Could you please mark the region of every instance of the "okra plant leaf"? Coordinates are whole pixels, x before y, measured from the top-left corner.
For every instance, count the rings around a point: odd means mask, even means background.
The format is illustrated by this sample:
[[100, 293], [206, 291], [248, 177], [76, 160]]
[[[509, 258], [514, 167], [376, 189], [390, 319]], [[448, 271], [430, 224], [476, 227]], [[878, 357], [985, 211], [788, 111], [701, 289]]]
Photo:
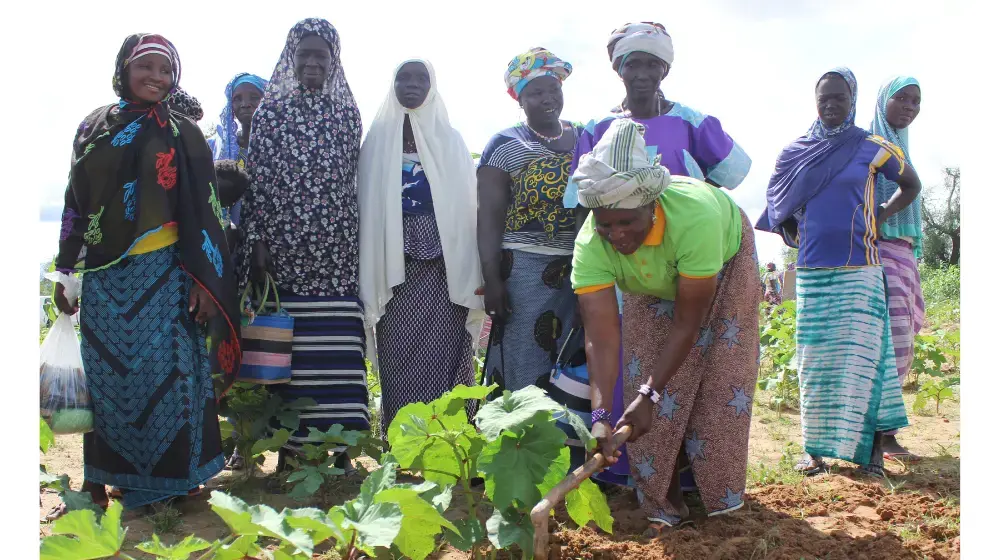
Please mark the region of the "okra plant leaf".
[[212, 543], [193, 535], [190, 535], [180, 542], [174, 545], [170, 546], [163, 544], [158, 536], [154, 533], [152, 540], [139, 544], [136, 548], [141, 551], [167, 560], [188, 560], [193, 553], [206, 550], [212, 547]]
[[594, 482], [586, 478], [581, 485], [566, 495], [566, 505], [568, 513], [575, 523], [580, 527], [586, 526], [590, 521], [594, 521], [600, 529], [610, 534], [612, 530], [613, 520], [610, 510], [604, 495]]
[[568, 422], [576, 434], [578, 439], [582, 442], [585, 448], [590, 451], [596, 448], [597, 441], [592, 436], [591, 429], [584, 420], [564, 406], [558, 413], [553, 414], [553, 417]]
[[533, 556], [533, 543], [534, 529], [529, 514], [520, 512], [513, 508], [507, 508], [503, 510], [497, 508], [486, 524], [488, 537], [491, 543], [498, 549], [505, 549], [515, 544], [519, 546], [522, 552], [524, 560], [531, 560]]
[[[486, 476], [487, 494], [497, 508], [505, 508], [514, 504], [515, 500], [524, 506], [532, 506], [541, 499], [539, 487], [545, 481], [552, 465], [559, 459], [565, 447], [565, 433], [553, 423], [547, 411], [536, 415], [534, 422], [523, 428], [519, 434], [508, 431], [503, 432], [501, 436], [487, 445], [479, 459], [479, 468]], [[568, 463], [562, 463], [562, 476], [565, 476]]]
[[42, 539], [40, 546], [40, 560], [89, 560], [116, 556], [125, 540], [126, 529], [121, 527], [122, 504], [113, 500], [109, 505], [99, 524], [96, 514], [89, 510], [71, 511], [58, 519], [52, 524], [51, 536]]
[[288, 525], [294, 528], [303, 530], [311, 536], [314, 546], [334, 537], [341, 544], [346, 543], [343, 533], [329, 518], [324, 511], [314, 508], [303, 508], [294, 510], [285, 510], [283, 514]]
[[545, 411], [553, 413], [560, 411], [560, 405], [547, 396], [544, 390], [532, 385], [519, 390], [513, 393], [505, 391], [503, 396], [488, 403], [480, 410], [475, 419], [476, 424], [488, 441], [496, 440], [505, 429], [515, 432], [526, 423], [531, 421], [537, 413]]
[[446, 539], [451, 545], [460, 550], [467, 552], [471, 550], [474, 546], [482, 541], [486, 535], [482, 524], [478, 519], [473, 517], [473, 518], [457, 520], [454, 524], [458, 530], [457, 533], [449, 531], [445, 532]]
[[397, 463], [388, 459], [382, 467], [372, 472], [366, 479], [362, 485], [359, 497], [340, 506], [335, 507], [329, 511], [329, 518], [346, 533], [344, 537], [350, 540], [349, 532], [357, 532], [356, 546], [370, 555], [374, 553], [375, 547], [390, 547], [400, 532], [403, 521], [403, 513], [398, 505], [390, 503], [375, 503], [375, 496], [394, 485]]
[[213, 560], [243, 560], [248, 557], [253, 558], [257, 557], [262, 552], [257, 543], [257, 537], [252, 535], [244, 535], [239, 537], [232, 543], [219, 547], [214, 553]]
[[417, 560], [423, 560], [436, 549], [436, 539], [443, 527], [455, 532], [459, 531], [451, 522], [445, 519], [433, 504], [421, 497], [419, 493], [412, 489], [406, 488], [391, 488], [379, 492], [375, 499], [376, 503], [397, 504], [403, 515], [400, 531], [393, 542], [405, 556]]
[[288, 429], [282, 429], [275, 431], [271, 437], [259, 440], [255, 442], [252, 448], [252, 455], [257, 456], [269, 451], [276, 451], [286, 444], [291, 434]]
[[55, 436], [45, 419], [40, 417], [40, 449], [43, 454], [47, 453], [49, 449], [55, 442]]

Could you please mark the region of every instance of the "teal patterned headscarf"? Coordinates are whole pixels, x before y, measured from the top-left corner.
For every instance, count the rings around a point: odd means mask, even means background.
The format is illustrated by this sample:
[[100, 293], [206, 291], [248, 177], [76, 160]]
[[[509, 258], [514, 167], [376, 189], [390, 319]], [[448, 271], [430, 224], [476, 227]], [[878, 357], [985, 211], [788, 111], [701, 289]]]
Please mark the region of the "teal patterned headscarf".
[[[871, 124], [870, 133], [880, 136], [901, 149], [905, 156], [907, 166], [912, 167], [908, 143], [908, 129], [894, 129], [886, 120], [886, 109], [888, 101], [898, 92], [909, 85], [920, 87], [916, 78], [905, 76], [899, 76], [892, 79], [880, 88], [877, 101], [876, 115]], [[900, 212], [888, 218], [882, 227], [881, 235], [886, 238], [908, 237], [913, 239], [913, 248], [916, 257], [922, 257], [922, 241], [921, 200], [919, 195], [912, 203]], [[897, 184], [879, 175], [877, 179], [876, 194], [879, 204], [886, 203], [898, 188]]]

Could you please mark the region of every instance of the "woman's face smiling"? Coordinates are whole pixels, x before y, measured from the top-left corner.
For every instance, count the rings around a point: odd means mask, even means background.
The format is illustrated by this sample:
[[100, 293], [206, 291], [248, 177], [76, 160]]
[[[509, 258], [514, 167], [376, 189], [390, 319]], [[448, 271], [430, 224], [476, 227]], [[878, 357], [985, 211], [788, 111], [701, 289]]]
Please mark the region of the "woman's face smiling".
[[530, 123], [543, 124], [541, 123], [557, 122], [563, 108], [564, 101], [561, 81], [553, 76], [541, 76], [530, 81], [521, 91], [518, 100]]
[[160, 54], [151, 53], [129, 63], [126, 70], [128, 89], [128, 93], [138, 101], [149, 103], [157, 103], [163, 100], [169, 93], [173, 85], [172, 67], [168, 58]]

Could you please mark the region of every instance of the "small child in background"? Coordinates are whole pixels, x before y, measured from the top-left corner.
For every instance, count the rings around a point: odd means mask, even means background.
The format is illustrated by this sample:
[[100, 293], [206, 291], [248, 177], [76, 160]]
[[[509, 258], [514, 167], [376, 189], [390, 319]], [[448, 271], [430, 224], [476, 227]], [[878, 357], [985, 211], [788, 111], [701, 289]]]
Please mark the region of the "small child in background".
[[227, 241], [231, 254], [235, 254], [237, 246], [240, 241], [237, 227], [239, 223], [239, 202], [249, 185], [249, 177], [236, 160], [219, 160], [214, 163], [218, 182], [218, 190], [219, 202], [222, 207]]

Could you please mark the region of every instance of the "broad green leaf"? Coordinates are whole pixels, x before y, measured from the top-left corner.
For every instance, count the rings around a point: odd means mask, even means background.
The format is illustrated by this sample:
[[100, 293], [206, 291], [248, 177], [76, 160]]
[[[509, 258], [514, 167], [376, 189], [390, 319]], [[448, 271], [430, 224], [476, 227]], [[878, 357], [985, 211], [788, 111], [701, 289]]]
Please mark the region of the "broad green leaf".
[[40, 449], [43, 454], [47, 453], [49, 449], [55, 442], [55, 437], [50, 427], [44, 418], [40, 418]]
[[172, 546], [164, 545], [156, 534], [153, 534], [152, 540], [139, 544], [136, 548], [141, 551], [168, 560], [188, 560], [191, 554], [211, 548], [213, 544], [193, 535], [190, 535], [180, 542]]
[[294, 528], [300, 529], [311, 535], [314, 545], [317, 545], [333, 537], [340, 543], [345, 544], [344, 534], [329, 518], [325, 512], [315, 508], [304, 508], [293, 510], [285, 510], [283, 514], [287, 523]]
[[566, 495], [566, 505], [568, 513], [575, 523], [580, 527], [586, 526], [590, 521], [594, 521], [604, 532], [611, 534], [613, 522], [610, 510], [604, 495], [594, 482], [589, 479], [585, 479], [580, 486]]
[[317, 403], [314, 399], [306, 397], [302, 397], [297, 399], [286, 405], [282, 403], [285, 408], [296, 410], [302, 410], [308, 408], [316, 407]]
[[209, 503], [212, 509], [226, 524], [235, 535], [248, 535], [256, 536], [263, 533], [252, 521], [252, 517], [247, 504], [239, 498], [217, 491], [212, 491]]
[[274, 432], [274, 434], [269, 438], [262, 439], [255, 442], [251, 452], [253, 456], [257, 456], [269, 451], [276, 451], [286, 444], [291, 434], [288, 430], [283, 428]]
[[484, 406], [477, 415], [475, 419], [478, 427], [488, 441], [492, 441], [499, 437], [504, 430], [516, 431], [524, 424], [530, 421], [537, 413], [545, 411], [554, 413], [560, 411], [560, 405], [547, 396], [543, 390], [532, 385], [512, 393], [505, 390], [503, 397], [494, 400]]
[[300, 425], [300, 411], [295, 409], [286, 409], [276, 413], [275, 417], [283, 428], [291, 430], [297, 430]]
[[432, 503], [439, 513], [444, 513], [450, 506], [453, 495], [453, 487], [448, 485], [435, 485], [430, 489], [422, 490], [418, 488], [413, 488], [424, 498]]
[[442, 517], [434, 505], [424, 499], [414, 489], [398, 488], [390, 488], [379, 493], [375, 499], [376, 503], [390, 503], [397, 504], [403, 515], [402, 525], [398, 534], [393, 542], [404, 555], [415, 560], [422, 560], [436, 549], [436, 538], [442, 527], [457, 532], [457, 528], [449, 521]]
[[[272, 555], [274, 560], [296, 560], [296, 557], [290, 552], [283, 549], [273, 550]], [[302, 559], [301, 555], [299, 558]]]
[[[543, 496], [550, 490], [560, 483], [568, 474], [571, 462], [570, 455], [570, 448], [564, 445], [559, 451], [557, 458], [550, 464], [547, 472], [543, 480], [537, 486], [540, 496]], [[534, 504], [525, 504], [529, 507], [533, 507]]]
[[[516, 500], [524, 506], [533, 506], [542, 497], [537, 486], [544, 482], [553, 462], [557, 460], [565, 446], [565, 433], [551, 422], [537, 421], [519, 435], [509, 432], [505, 432], [485, 448], [479, 460], [479, 469], [486, 474], [487, 492], [496, 507], [506, 508]], [[543, 413], [538, 416], [542, 417], [548, 413]]]
[[355, 446], [365, 436], [365, 432], [350, 430], [345, 431], [343, 425], [335, 424], [329, 428], [327, 432], [323, 432], [313, 427], [309, 427], [309, 436], [310, 440], [317, 440], [333, 444], [343, 444], [349, 446]]
[[261, 551], [257, 543], [257, 537], [252, 535], [244, 535], [239, 537], [231, 544], [222, 546], [214, 552], [213, 560], [243, 560], [247, 557], [256, 558]]
[[484, 539], [485, 533], [482, 523], [475, 518], [457, 520], [454, 524], [458, 530], [458, 533], [449, 531], [445, 533], [446, 539], [451, 545], [460, 550], [467, 552]]
[[[461, 471], [460, 453], [457, 457], [455, 445], [467, 454], [474, 440], [480, 438], [475, 430], [468, 422], [463, 410], [460, 414], [450, 415], [436, 411], [445, 408], [442, 400], [435, 400], [431, 404], [415, 403], [406, 406], [397, 414], [388, 431], [388, 437], [393, 454], [398, 458], [401, 467], [420, 472], [425, 479], [442, 484], [456, 484]], [[454, 441], [454, 446], [450, 443], [446, 440]]]
[[235, 432], [235, 428], [232, 423], [227, 420], [223, 420], [219, 422], [220, 431], [222, 439], [228, 439], [232, 438]]
[[40, 489], [47, 489], [62, 493], [70, 489], [70, 485], [69, 476], [65, 474], [59, 476], [53, 475], [41, 470], [40, 473]]
[[534, 529], [528, 514], [519, 512], [511, 507], [505, 510], [495, 509], [493, 515], [487, 520], [486, 527], [489, 540], [497, 549], [506, 549], [515, 544], [521, 548], [524, 560], [531, 560], [533, 556], [533, 543]]
[[94, 512], [98, 519], [104, 517], [105, 511], [94, 503], [90, 492], [80, 492], [67, 489], [61, 494], [61, 498], [67, 507], [68, 512], [86, 510]]
[[248, 509], [251, 516], [251, 523], [261, 529], [260, 534], [279, 539], [292, 546], [302, 553], [311, 556], [313, 548], [313, 543], [311, 538], [304, 530], [295, 528], [286, 523], [284, 513], [279, 514], [275, 509], [265, 505], [255, 505]]
[[334, 507], [329, 513], [330, 520], [346, 531], [352, 529], [357, 532], [357, 546], [371, 555], [376, 547], [390, 547], [400, 532], [403, 521], [403, 514], [398, 505], [389, 503], [375, 503], [375, 496], [382, 491], [392, 487], [395, 481], [396, 463], [387, 461], [382, 467], [372, 472], [366, 479], [362, 485], [359, 497], [340, 506]]
[[113, 500], [98, 525], [96, 513], [89, 510], [72, 511], [59, 518], [53, 523], [50, 536], [42, 539], [40, 546], [40, 560], [87, 560], [103, 558], [116, 555], [124, 542], [126, 530], [121, 527], [122, 504]]
[[[315, 494], [323, 484], [324, 478], [322, 474], [314, 467], [305, 467], [293, 473], [289, 478], [287, 482], [292, 482], [299, 481], [289, 494], [290, 497], [297, 499], [304, 498]], [[297, 478], [293, 480], [297, 475], [302, 475]]]
[[596, 439], [592, 437], [591, 428], [589, 428], [584, 420], [564, 406], [559, 412], [552, 416], [557, 419], [563, 419], [570, 424], [577, 436], [587, 450], [593, 450], [596, 446]]
[[480, 385], [474, 386], [458, 385], [445, 395], [449, 394], [455, 397], [467, 400], [469, 399], [480, 400], [484, 399], [498, 387], [498, 385], [494, 384], [487, 387]]

